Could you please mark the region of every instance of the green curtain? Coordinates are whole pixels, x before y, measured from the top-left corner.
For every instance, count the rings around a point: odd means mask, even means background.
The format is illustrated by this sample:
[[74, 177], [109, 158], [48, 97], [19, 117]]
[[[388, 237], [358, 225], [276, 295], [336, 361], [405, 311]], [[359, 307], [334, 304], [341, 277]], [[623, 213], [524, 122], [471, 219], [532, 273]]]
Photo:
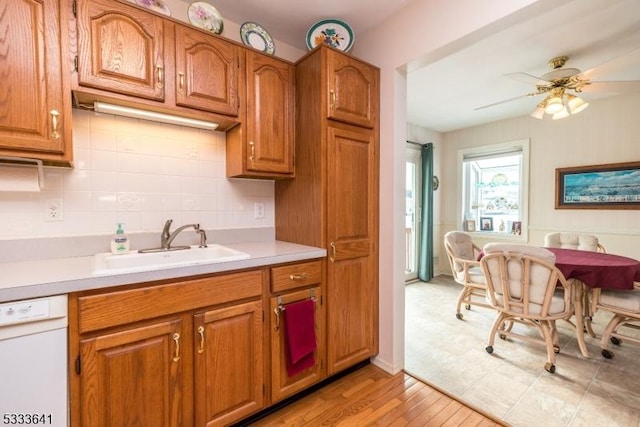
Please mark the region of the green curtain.
[[433, 174], [433, 143], [427, 143], [422, 146], [421, 151], [421, 155], [422, 177], [421, 176], [422, 198], [420, 232], [420, 241], [418, 265], [418, 278], [422, 281], [428, 281], [433, 278]]

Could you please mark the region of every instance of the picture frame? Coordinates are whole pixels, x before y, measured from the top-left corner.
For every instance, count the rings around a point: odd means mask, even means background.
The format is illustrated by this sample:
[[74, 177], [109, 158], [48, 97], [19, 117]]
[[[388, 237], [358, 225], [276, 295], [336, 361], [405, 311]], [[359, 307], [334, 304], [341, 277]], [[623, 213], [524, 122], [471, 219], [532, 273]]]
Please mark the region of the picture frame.
[[522, 225], [521, 221], [513, 221], [511, 225], [511, 234], [516, 235], [521, 235], [522, 231]]
[[475, 232], [476, 230], [476, 221], [474, 220], [465, 220], [464, 223], [464, 227], [465, 231], [470, 232]]
[[619, 163], [561, 168], [556, 168], [555, 209], [640, 209], [640, 161]]
[[480, 230], [483, 231], [493, 231], [493, 218], [491, 217], [481, 217], [480, 220]]

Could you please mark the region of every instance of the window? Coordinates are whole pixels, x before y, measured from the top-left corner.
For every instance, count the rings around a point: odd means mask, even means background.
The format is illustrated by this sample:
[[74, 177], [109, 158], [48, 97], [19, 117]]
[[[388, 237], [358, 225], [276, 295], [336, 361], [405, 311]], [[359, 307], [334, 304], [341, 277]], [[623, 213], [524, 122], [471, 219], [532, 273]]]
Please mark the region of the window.
[[421, 175], [420, 146], [409, 142], [406, 149], [406, 184], [405, 207], [405, 243], [406, 247], [405, 268], [405, 281], [417, 279], [417, 262], [419, 254], [420, 220], [421, 192]]
[[462, 230], [503, 237], [510, 235], [526, 241], [527, 233], [529, 140], [522, 140], [509, 143], [459, 150], [459, 163], [462, 180], [460, 214]]

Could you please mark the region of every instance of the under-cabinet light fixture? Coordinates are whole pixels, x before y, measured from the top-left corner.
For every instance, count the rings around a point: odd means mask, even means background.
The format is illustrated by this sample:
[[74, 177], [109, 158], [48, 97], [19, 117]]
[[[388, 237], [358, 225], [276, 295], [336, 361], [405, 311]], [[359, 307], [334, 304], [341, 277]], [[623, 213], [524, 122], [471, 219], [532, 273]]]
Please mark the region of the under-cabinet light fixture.
[[218, 127], [218, 123], [194, 119], [167, 114], [133, 108], [129, 107], [110, 104], [99, 101], [94, 101], [94, 111], [97, 112], [111, 114], [133, 118], [147, 120], [176, 125], [185, 126], [208, 130], [214, 130]]

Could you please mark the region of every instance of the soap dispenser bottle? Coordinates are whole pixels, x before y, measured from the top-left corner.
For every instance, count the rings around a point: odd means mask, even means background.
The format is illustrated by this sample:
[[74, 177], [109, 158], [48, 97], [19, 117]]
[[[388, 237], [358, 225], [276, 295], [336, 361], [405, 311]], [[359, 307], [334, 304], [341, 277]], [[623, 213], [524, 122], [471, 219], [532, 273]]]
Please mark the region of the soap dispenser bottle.
[[118, 226], [115, 234], [112, 236], [110, 244], [111, 248], [111, 252], [114, 254], [124, 254], [129, 252], [130, 245], [129, 240], [127, 236], [122, 228], [122, 223], [118, 223]]

